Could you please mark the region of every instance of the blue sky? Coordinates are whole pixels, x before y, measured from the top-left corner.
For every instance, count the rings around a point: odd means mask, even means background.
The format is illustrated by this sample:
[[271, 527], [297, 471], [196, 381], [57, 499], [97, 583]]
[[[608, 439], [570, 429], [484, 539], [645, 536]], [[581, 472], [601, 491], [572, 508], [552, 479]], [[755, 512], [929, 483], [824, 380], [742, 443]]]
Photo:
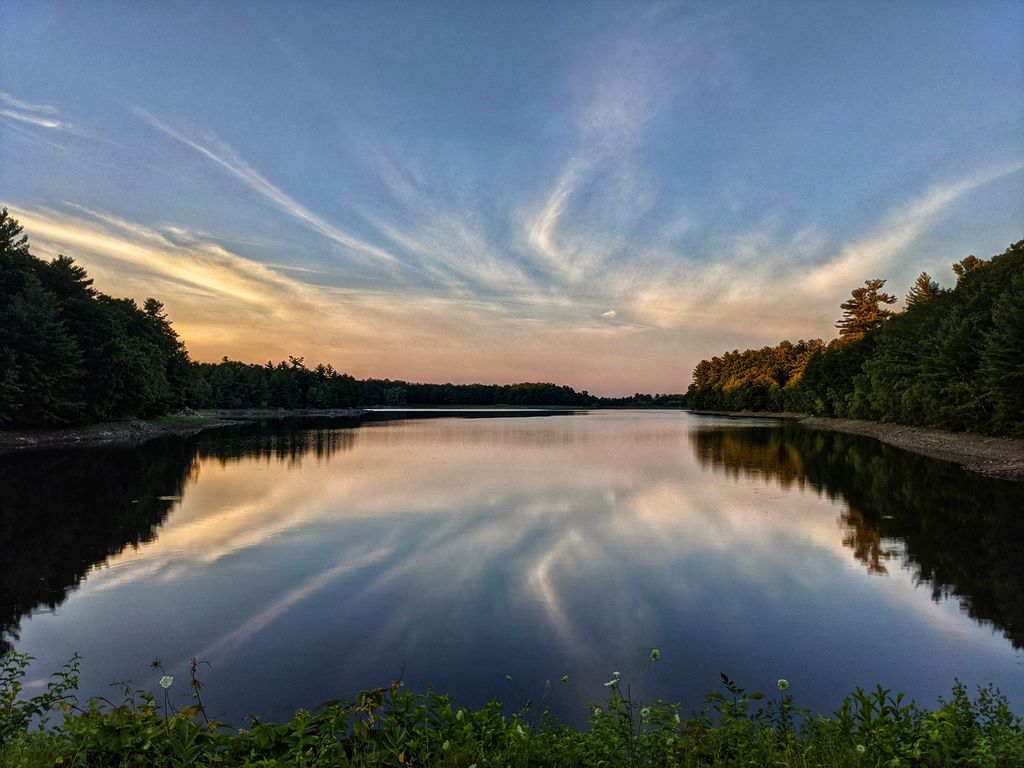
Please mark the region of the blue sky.
[[296, 354], [355, 374], [439, 381], [553, 380], [601, 394], [684, 390], [695, 362], [723, 350], [832, 335], [840, 304], [866, 277], [883, 277], [900, 297], [923, 269], [948, 286], [951, 263], [971, 253], [987, 258], [1024, 236], [1024, 5], [1018, 2], [373, 3], [281, 2], [74, 3], [8, 2], [0, 48], [0, 199], [24, 225], [37, 255], [71, 254], [108, 294], [160, 298], [195, 358], [263, 361]]

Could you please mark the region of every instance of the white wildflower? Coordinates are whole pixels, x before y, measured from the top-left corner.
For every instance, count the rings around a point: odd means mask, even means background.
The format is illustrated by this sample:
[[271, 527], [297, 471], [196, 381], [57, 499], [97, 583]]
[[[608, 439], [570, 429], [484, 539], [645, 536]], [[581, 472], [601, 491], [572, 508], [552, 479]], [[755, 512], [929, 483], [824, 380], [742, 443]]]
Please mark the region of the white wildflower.
[[162, 688], [167, 689], [173, 684], [173, 676], [165, 675], [160, 679], [159, 684]]
[[790, 687], [790, 683], [787, 679], [781, 678], [777, 682], [777, 686], [780, 691], [785, 691]]

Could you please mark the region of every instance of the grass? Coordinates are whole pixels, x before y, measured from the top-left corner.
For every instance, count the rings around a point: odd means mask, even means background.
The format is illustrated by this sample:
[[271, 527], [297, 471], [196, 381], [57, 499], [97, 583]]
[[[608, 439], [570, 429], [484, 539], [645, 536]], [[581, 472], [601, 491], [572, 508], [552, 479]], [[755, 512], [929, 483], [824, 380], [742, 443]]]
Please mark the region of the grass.
[[454, 707], [446, 694], [409, 692], [399, 683], [358, 694], [354, 699], [328, 701], [312, 712], [300, 710], [290, 721], [276, 724], [253, 718], [241, 729], [207, 719], [195, 660], [187, 685], [194, 703], [177, 711], [170, 702], [171, 677], [162, 677], [157, 695], [123, 686], [119, 703], [97, 698], [81, 704], [77, 699], [78, 656], [52, 677], [45, 692], [25, 698], [20, 684], [31, 657], [10, 652], [0, 663], [0, 765], [8, 768], [168, 766], [238, 766], [248, 768], [343, 766], [436, 766], [446, 768], [617, 766], [628, 768], [675, 766], [973, 766], [993, 768], [1024, 766], [1024, 727], [997, 689], [983, 687], [972, 698], [961, 683], [954, 684], [950, 698], [927, 710], [881, 687], [851, 692], [831, 717], [813, 716], [796, 704], [785, 679], [771, 696], [749, 693], [723, 674], [722, 689], [709, 692], [699, 710], [685, 716], [679, 704], [635, 702], [616, 673], [608, 683], [608, 701], [590, 706], [588, 727], [577, 730], [558, 723], [542, 705], [507, 715], [496, 701], [475, 710]]

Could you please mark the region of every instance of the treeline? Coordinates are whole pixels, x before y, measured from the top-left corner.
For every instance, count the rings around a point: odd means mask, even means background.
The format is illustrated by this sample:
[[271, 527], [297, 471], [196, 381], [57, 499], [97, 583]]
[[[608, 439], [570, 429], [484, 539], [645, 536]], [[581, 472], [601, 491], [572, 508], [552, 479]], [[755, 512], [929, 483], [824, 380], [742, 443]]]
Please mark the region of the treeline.
[[111, 297], [96, 290], [84, 270], [64, 255], [47, 262], [30, 255], [27, 239], [18, 223], [3, 209], [0, 217], [0, 424], [59, 424], [162, 414], [184, 405], [192, 374], [188, 356], [157, 299], [147, 299], [141, 308], [131, 299]]
[[578, 392], [570, 387], [547, 383], [520, 383], [505, 385], [467, 384], [426, 384], [387, 380], [368, 379], [362, 382], [363, 404], [442, 406], [448, 405], [496, 406], [501, 405], [546, 405], [583, 407], [595, 405], [596, 399], [586, 391]]
[[952, 266], [957, 279], [955, 287], [945, 290], [923, 272], [906, 297], [906, 308], [898, 313], [886, 308], [897, 299], [882, 291], [885, 280], [868, 280], [842, 305], [843, 317], [837, 324], [840, 336], [826, 345], [817, 340], [741, 352], [736, 351], [698, 363], [686, 399], [687, 407], [723, 410], [795, 410], [823, 416], [858, 418], [992, 434], [1024, 435], [1024, 240], [986, 261], [970, 255]]
[[639, 394], [623, 398], [600, 398], [552, 383], [484, 384], [427, 384], [385, 379], [358, 380], [323, 363], [309, 368], [301, 357], [289, 357], [287, 361], [253, 364], [223, 358], [219, 363], [193, 363], [165, 314], [162, 303], [150, 297], [140, 308], [133, 300], [112, 298], [94, 288], [84, 269], [63, 254], [48, 262], [33, 256], [20, 224], [3, 209], [0, 213], [0, 375], [0, 427], [48, 426], [163, 415], [186, 408], [263, 409], [331, 409], [371, 406], [511, 405], [591, 407], [671, 407], [680, 405], [682, 395]]
[[686, 402], [689, 408], [736, 411], [784, 411], [792, 407], [794, 392], [810, 359], [824, 350], [825, 346], [820, 339], [808, 341], [801, 340], [794, 344], [786, 340], [775, 346], [753, 350], [725, 352], [723, 356], [701, 361], [694, 370], [693, 381], [686, 395]]
[[365, 406], [531, 405], [592, 406], [598, 401], [588, 393], [549, 383], [521, 383], [506, 385], [471, 384], [427, 384], [385, 379], [358, 380], [347, 374], [338, 373], [329, 365], [320, 364], [307, 369], [302, 358], [290, 357], [288, 361], [276, 364], [256, 365], [225, 359], [216, 364], [203, 363], [193, 364], [196, 378], [190, 403], [194, 408], [248, 408], [323, 409]]
[[352, 376], [337, 372], [331, 365], [319, 364], [312, 368], [306, 367], [302, 357], [289, 357], [289, 361], [262, 365], [239, 362], [224, 357], [220, 363], [193, 363], [192, 370], [194, 380], [190, 389], [189, 406], [195, 408], [213, 408], [236, 409], [242, 408], [327, 409], [355, 407], [361, 403], [361, 386]]

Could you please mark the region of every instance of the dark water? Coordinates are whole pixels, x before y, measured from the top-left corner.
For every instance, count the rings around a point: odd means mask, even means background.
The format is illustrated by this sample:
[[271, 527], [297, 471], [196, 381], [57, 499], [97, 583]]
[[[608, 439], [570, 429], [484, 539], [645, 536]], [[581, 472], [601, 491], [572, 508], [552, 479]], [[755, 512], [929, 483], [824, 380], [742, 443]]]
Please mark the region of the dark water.
[[[548, 701], [565, 719], [579, 723], [612, 671], [620, 671], [637, 698], [668, 698], [694, 710], [723, 671], [749, 690], [773, 690], [776, 678], [788, 677], [799, 704], [829, 712], [852, 687], [880, 682], [930, 705], [954, 683], [995, 683], [1024, 711], [1024, 484], [993, 481], [865, 439], [763, 421], [724, 420], [667, 412], [601, 412], [536, 418], [432, 418], [354, 424], [314, 422], [252, 426], [117, 448], [0, 456], [0, 626], [8, 643], [37, 657], [30, 691], [77, 650], [83, 657], [82, 693], [107, 695], [112, 681], [128, 680], [153, 690], [159, 675], [148, 668], [156, 656], [177, 680], [171, 692], [183, 696], [188, 658], [205, 658], [206, 699], [213, 715], [238, 723], [247, 712], [273, 718], [403, 676], [413, 690], [433, 685], [469, 707], [499, 697], [513, 708], [543, 695], [545, 679], [556, 681]], [[649, 669], [648, 652], [657, 647], [663, 659]]]

